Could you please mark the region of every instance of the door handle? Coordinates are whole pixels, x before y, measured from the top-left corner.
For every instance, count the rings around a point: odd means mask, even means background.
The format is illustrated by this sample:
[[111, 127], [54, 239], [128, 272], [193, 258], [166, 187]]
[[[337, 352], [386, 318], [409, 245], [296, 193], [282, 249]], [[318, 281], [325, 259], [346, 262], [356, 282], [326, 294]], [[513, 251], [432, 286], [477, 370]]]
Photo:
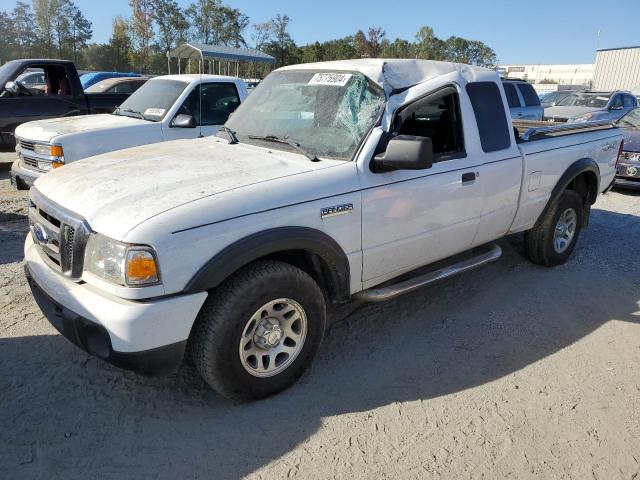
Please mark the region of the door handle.
[[462, 174], [462, 183], [464, 184], [468, 184], [474, 182], [476, 178], [476, 174], [473, 172], [467, 172]]

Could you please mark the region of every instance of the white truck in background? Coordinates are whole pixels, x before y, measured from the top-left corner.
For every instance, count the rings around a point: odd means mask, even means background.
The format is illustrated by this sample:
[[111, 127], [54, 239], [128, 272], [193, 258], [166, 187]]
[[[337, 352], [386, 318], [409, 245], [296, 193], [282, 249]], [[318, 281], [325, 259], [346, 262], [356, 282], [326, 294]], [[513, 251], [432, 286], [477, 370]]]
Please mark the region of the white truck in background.
[[240, 78], [214, 75], [192, 75], [184, 74], [155, 77], [149, 80], [127, 99], [111, 114], [86, 115], [33, 121], [18, 126], [15, 132], [17, 159], [11, 168], [11, 181], [18, 189], [28, 189], [39, 176], [53, 169], [84, 158], [131, 147], [180, 139], [214, 135], [226, 121], [229, 116], [248, 95], [245, 83]]
[[272, 72], [252, 93], [215, 137], [137, 147], [84, 160], [41, 177], [30, 191], [29, 221], [32, 230], [25, 243], [25, 269], [34, 297], [51, 323], [67, 338], [91, 354], [122, 367], [152, 375], [176, 370], [187, 353], [205, 380], [221, 394], [234, 399], [257, 399], [279, 392], [296, 381], [313, 359], [324, 334], [327, 302], [382, 301], [499, 258], [501, 250], [493, 241], [516, 232], [525, 232], [526, 251], [532, 262], [550, 267], [567, 261], [588, 221], [591, 206], [614, 178], [623, 135], [609, 123], [535, 127], [512, 123], [499, 76], [489, 69], [435, 61], [370, 59], [289, 66]]

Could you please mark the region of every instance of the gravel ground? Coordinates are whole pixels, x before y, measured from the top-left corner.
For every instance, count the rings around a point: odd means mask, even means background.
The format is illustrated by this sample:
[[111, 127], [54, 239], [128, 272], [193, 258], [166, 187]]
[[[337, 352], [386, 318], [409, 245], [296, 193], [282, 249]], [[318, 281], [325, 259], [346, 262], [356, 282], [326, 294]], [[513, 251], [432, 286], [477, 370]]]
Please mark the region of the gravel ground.
[[619, 191], [600, 198], [570, 263], [552, 270], [533, 266], [523, 258], [521, 236], [501, 242], [505, 255], [496, 263], [382, 305], [350, 306], [351, 314], [334, 323], [310, 372], [293, 389], [271, 399], [247, 405], [234, 405], [207, 389], [191, 368], [185, 367], [178, 374], [163, 378], [146, 378], [119, 370], [85, 354], [56, 333], [40, 314], [29, 293], [22, 271], [22, 242], [27, 230], [24, 192], [14, 192], [8, 184], [8, 163], [0, 163], [0, 473], [5, 478], [287, 478], [485, 478], [640, 479], [640, 262], [640, 195]]

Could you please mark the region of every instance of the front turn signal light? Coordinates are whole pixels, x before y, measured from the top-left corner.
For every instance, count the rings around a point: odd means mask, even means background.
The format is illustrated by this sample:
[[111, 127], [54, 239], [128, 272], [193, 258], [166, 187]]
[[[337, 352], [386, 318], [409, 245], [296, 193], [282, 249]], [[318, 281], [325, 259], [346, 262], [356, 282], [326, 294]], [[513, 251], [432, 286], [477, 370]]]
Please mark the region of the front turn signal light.
[[126, 265], [126, 283], [129, 285], [145, 285], [158, 283], [159, 277], [157, 264], [154, 255], [150, 251], [146, 250], [131, 249], [127, 252]]
[[63, 147], [59, 145], [51, 145], [50, 148], [50, 155], [53, 157], [63, 157]]
[[54, 161], [52, 163], [52, 168], [57, 168], [61, 167], [65, 165], [64, 162]]

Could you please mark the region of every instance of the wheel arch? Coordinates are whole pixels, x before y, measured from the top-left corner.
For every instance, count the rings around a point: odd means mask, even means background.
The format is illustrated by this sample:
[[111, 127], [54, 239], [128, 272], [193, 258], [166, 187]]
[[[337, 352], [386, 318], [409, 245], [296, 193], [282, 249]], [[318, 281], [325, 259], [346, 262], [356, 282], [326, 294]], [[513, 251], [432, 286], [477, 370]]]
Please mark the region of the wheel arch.
[[560, 178], [552, 190], [550, 198], [540, 216], [541, 219], [547, 211], [552, 207], [565, 190], [572, 190], [579, 194], [582, 198], [584, 207], [583, 216], [583, 227], [587, 227], [591, 205], [595, 203], [599, 191], [600, 175], [600, 171], [596, 162], [590, 158], [582, 158], [571, 164], [560, 177]]
[[190, 280], [184, 290], [186, 294], [209, 290], [216, 287], [241, 268], [258, 260], [279, 260], [294, 265], [309, 274], [327, 294], [333, 302], [347, 301], [350, 296], [350, 270], [347, 256], [336, 241], [324, 232], [308, 227], [280, 227], [255, 233], [239, 240], [226, 247], [211, 258], [204, 265]]

